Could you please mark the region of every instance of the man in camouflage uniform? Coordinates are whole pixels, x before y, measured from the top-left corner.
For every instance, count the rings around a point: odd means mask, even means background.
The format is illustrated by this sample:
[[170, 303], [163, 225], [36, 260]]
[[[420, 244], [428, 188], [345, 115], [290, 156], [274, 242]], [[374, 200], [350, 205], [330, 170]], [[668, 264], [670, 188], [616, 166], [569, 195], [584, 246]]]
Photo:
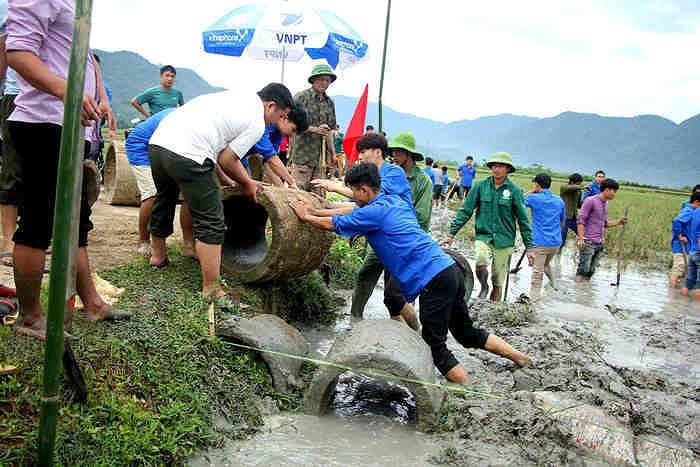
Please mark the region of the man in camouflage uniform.
[[290, 147], [291, 173], [300, 188], [310, 191], [311, 187], [309, 183], [312, 179], [327, 178], [327, 173], [322, 173], [321, 161], [322, 141], [326, 139], [326, 164], [326, 168], [332, 171], [334, 162], [336, 160], [334, 147], [332, 139], [332, 129], [336, 127], [336, 118], [334, 101], [326, 94], [327, 87], [338, 78], [328, 64], [320, 64], [313, 67], [311, 74], [308, 79], [311, 87], [295, 95], [295, 102], [303, 104], [307, 110], [309, 119], [309, 127], [306, 132], [294, 135], [290, 141]]

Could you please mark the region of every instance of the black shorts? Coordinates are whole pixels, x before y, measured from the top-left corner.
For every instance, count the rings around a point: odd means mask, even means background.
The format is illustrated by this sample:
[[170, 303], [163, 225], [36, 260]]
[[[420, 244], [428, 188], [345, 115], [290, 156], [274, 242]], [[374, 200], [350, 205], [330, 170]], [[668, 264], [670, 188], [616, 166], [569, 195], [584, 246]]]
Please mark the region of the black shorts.
[[443, 191], [443, 185], [434, 185], [433, 190], [433, 198], [434, 200], [438, 200], [441, 198]]
[[[48, 248], [52, 237], [61, 136], [62, 126], [49, 123], [32, 123], [9, 121], [8, 128], [16, 150], [23, 179], [23, 195], [18, 206], [19, 222], [12, 240], [18, 244], [44, 250]], [[82, 196], [78, 224], [78, 246], [85, 247], [88, 241], [88, 232], [94, 227], [90, 219], [91, 211], [87, 197], [87, 180], [84, 176], [81, 190]]]

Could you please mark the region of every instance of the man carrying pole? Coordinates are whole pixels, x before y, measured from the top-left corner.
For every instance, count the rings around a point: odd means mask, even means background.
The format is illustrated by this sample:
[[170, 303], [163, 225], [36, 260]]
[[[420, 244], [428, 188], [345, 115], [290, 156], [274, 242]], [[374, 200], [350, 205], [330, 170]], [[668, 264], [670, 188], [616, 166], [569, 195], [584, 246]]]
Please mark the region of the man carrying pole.
[[316, 179], [327, 178], [326, 167], [328, 154], [330, 150], [331, 161], [336, 159], [331, 130], [336, 127], [336, 118], [334, 101], [325, 93], [328, 88], [337, 78], [330, 66], [324, 63], [314, 66], [308, 80], [311, 87], [295, 95], [294, 99], [296, 103], [300, 103], [307, 109], [309, 126], [305, 132], [294, 135], [290, 140], [290, 147], [291, 173], [300, 188], [311, 191], [310, 181]]
[[494, 301], [501, 300], [501, 293], [510, 267], [509, 260], [514, 247], [517, 222], [526, 249], [532, 249], [532, 233], [530, 223], [523, 202], [523, 193], [519, 186], [506, 177], [516, 170], [511, 156], [508, 152], [499, 152], [494, 154], [486, 164], [492, 170], [492, 176], [477, 182], [469, 192], [462, 206], [451, 224], [449, 234], [443, 240], [444, 244], [450, 245], [454, 237], [476, 211], [476, 219], [475, 223], [476, 235], [475, 247], [476, 251], [476, 275], [481, 285], [480, 298], [486, 298], [489, 290], [488, 281], [488, 265], [492, 264], [492, 279], [493, 289], [489, 298]]

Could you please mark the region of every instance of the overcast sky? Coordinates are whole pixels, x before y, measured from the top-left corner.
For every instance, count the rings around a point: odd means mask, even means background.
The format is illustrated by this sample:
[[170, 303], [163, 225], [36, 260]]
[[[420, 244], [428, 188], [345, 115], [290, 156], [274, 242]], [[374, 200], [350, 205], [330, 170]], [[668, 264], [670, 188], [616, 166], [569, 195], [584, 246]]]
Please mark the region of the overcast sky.
[[[663, 0], [509, 1], [393, 0], [383, 102], [396, 110], [444, 122], [505, 113], [543, 117], [553, 116], [565, 111], [587, 112], [610, 116], [660, 115], [678, 123], [700, 112], [700, 0]], [[269, 81], [280, 81], [281, 64], [209, 54], [202, 49], [202, 31], [230, 10], [249, 1], [215, 0], [188, 2], [153, 0], [94, 0], [91, 47], [110, 51], [127, 50], [139, 53], [151, 62], [191, 68], [214, 86], [257, 90]], [[359, 96], [366, 82], [370, 85], [370, 100], [377, 101], [386, 8], [385, 0], [326, 0], [322, 5], [342, 17], [369, 43], [370, 57], [365, 62], [339, 72], [339, 77], [328, 93]], [[294, 93], [303, 89], [313, 61], [306, 59], [286, 65], [285, 83]]]

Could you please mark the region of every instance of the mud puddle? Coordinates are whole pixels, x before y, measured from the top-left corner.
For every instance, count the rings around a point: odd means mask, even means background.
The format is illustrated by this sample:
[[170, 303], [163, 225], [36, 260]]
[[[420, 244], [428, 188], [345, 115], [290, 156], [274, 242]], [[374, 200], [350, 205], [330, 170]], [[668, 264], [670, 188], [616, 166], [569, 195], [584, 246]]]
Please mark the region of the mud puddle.
[[319, 417], [300, 414], [267, 416], [263, 430], [251, 439], [242, 441], [228, 441], [224, 448], [207, 451], [188, 463], [195, 467], [215, 465], [220, 466], [369, 466], [434, 465], [430, 461], [431, 456], [436, 455], [439, 449], [431, 436], [415, 432], [412, 428], [378, 418], [366, 417], [347, 419], [330, 416]]

